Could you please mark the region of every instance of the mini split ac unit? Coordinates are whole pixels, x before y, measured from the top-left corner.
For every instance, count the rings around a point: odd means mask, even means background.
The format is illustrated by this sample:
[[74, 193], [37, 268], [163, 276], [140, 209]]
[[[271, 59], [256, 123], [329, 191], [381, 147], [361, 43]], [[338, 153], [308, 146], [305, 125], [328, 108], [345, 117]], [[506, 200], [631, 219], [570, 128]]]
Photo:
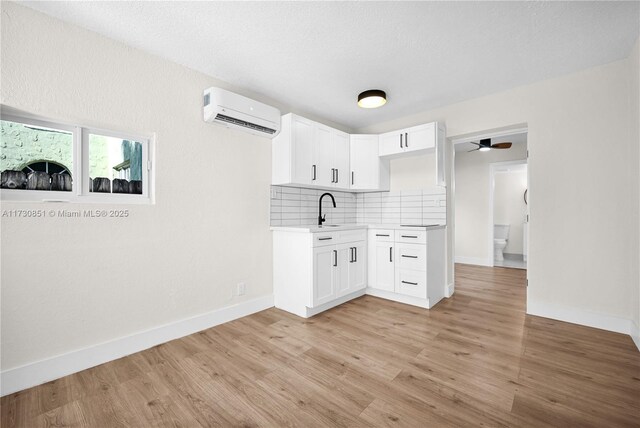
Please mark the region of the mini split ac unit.
[[280, 111], [275, 108], [220, 88], [212, 87], [204, 90], [204, 119], [206, 122], [219, 124], [231, 128], [239, 129], [255, 135], [263, 136], [273, 138], [280, 132], [281, 126]]

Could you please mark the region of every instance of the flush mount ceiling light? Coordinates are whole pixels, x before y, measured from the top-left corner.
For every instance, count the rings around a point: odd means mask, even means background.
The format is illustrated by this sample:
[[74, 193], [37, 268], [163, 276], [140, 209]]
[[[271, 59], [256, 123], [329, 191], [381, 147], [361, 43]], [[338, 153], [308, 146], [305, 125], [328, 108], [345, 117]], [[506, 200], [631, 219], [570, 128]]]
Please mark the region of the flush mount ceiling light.
[[362, 108], [377, 108], [383, 106], [386, 102], [386, 93], [381, 90], [373, 89], [375, 90], [368, 90], [363, 92], [358, 95], [358, 106]]

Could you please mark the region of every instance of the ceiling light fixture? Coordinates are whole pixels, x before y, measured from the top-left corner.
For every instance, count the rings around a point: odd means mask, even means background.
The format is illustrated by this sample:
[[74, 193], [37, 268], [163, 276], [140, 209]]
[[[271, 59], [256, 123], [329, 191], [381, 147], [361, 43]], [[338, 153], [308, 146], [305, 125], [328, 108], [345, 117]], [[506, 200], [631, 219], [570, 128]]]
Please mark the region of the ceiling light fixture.
[[377, 108], [383, 106], [386, 102], [386, 93], [381, 90], [373, 89], [375, 90], [368, 90], [363, 92], [358, 95], [358, 106], [362, 108]]
[[482, 151], [489, 151], [492, 149], [489, 147], [483, 146], [485, 147], [481, 147], [477, 150]]

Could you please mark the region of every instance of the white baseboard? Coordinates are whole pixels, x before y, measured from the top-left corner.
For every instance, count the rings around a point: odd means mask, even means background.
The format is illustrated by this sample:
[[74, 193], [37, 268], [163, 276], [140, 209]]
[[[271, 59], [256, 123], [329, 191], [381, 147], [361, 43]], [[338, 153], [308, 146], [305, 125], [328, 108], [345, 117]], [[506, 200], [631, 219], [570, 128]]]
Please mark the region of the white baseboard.
[[445, 295], [447, 298], [452, 297], [455, 291], [455, 284], [453, 283], [446, 285]]
[[529, 298], [527, 301], [527, 314], [539, 316], [581, 325], [597, 328], [609, 331], [631, 335], [633, 337], [632, 330], [633, 322], [628, 319], [607, 315], [549, 303], [536, 301]]
[[491, 259], [479, 258], [459, 256], [455, 256], [455, 263], [469, 264], [473, 265], [488, 266], [492, 268], [493, 264]]
[[268, 295], [192, 317], [99, 344], [0, 372], [0, 392], [2, 396], [28, 388], [114, 360], [193, 333], [273, 307], [273, 295]]
[[640, 351], [640, 327], [639, 325], [632, 321], [632, 328], [631, 337], [639, 351]]

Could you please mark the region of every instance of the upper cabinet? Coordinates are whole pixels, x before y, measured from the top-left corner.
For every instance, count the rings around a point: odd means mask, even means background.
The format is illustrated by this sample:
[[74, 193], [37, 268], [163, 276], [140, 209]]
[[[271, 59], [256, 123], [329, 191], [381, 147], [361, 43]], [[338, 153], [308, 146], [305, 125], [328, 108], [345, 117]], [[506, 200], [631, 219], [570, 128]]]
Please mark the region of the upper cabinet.
[[379, 135], [355, 135], [350, 135], [350, 149], [351, 171], [350, 182], [352, 190], [389, 190], [389, 160], [380, 158], [378, 153], [379, 149]]
[[436, 122], [425, 124], [382, 134], [379, 137], [379, 156], [388, 159], [413, 155], [417, 155], [435, 152], [436, 185], [445, 186], [445, 163], [446, 159], [445, 146], [445, 129], [443, 124]]
[[333, 187], [343, 189], [349, 189], [349, 180], [348, 176], [349, 172], [350, 157], [349, 148], [349, 134], [343, 132], [320, 124], [316, 124], [316, 137], [314, 141], [315, 148], [314, 167], [316, 171], [316, 180], [313, 184], [324, 187]]
[[436, 148], [436, 137], [437, 123], [429, 123], [421, 125], [386, 133], [380, 135], [379, 148], [379, 156], [385, 156], [398, 155], [407, 152], [413, 152]]
[[282, 116], [280, 135], [272, 140], [272, 185], [288, 185], [328, 189], [362, 191], [382, 191], [389, 190], [389, 159], [404, 156], [435, 152], [437, 161], [437, 183], [444, 186], [444, 126], [435, 122], [378, 135], [351, 135], [327, 126], [290, 113]]
[[343, 132], [293, 114], [287, 114], [282, 117], [282, 128], [280, 134], [272, 140], [272, 184], [287, 184], [349, 190], [349, 135]]

